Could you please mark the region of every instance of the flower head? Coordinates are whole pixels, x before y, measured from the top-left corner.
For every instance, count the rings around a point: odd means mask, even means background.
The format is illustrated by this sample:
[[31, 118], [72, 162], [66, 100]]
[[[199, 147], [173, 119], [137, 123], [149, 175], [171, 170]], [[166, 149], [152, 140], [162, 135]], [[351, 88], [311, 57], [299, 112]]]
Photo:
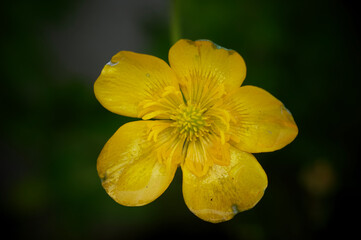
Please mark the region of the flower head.
[[185, 202], [190, 210], [201, 219], [212, 222], [219, 222], [229, 220], [237, 213], [251, 208], [261, 199], [267, 186], [267, 177], [263, 169], [251, 153], [275, 151], [290, 143], [296, 137], [298, 130], [291, 114], [280, 101], [264, 90], [253, 86], [240, 87], [246, 76], [246, 67], [243, 59], [237, 52], [223, 48], [207, 40], [192, 41], [188, 40], [179, 40], [169, 51], [169, 65], [160, 59], [152, 56], [125, 51], [117, 53], [104, 68], [94, 86], [95, 96], [105, 108], [117, 114], [142, 119], [122, 125], [105, 145], [98, 158], [97, 168], [103, 186], [109, 195], [120, 204], [128, 206], [138, 206], [148, 204], [160, 196], [168, 188], [179, 165], [183, 170], [183, 193]]

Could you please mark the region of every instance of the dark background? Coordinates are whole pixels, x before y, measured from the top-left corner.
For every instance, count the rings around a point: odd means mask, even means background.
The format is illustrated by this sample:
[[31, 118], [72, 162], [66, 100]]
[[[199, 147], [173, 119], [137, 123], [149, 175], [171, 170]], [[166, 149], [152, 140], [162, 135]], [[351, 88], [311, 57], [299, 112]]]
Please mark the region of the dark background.
[[181, 173], [179, 169], [171, 187], [158, 199], [145, 207], [129, 208], [116, 204], [102, 189], [96, 170], [96, 159], [106, 141], [125, 122], [132, 120], [109, 112], [96, 101], [93, 92], [93, 84], [104, 65], [118, 51], [127, 50], [155, 55], [166, 60], [171, 43], [169, 37], [170, 1], [80, 0], [31, 1], [20, 0], [1, 2], [1, 128], [0, 144], [1, 156], [1, 235], [16, 239], [146, 239], [169, 237], [177, 239], [202, 238], [233, 239], [326, 239], [339, 235], [343, 239], [358, 235], [360, 147], [360, 45], [358, 8], [353, 1], [327, 0], [286, 1], [282, 0], [202, 1], [180, 0], [182, 38], [195, 39], [209, 39], [222, 46], [236, 50], [244, 57], [247, 65], [247, 77], [244, 84], [262, 87], [280, 99], [293, 114], [299, 128], [299, 135], [289, 146], [276, 152], [255, 155], [268, 175], [269, 185], [263, 198], [253, 209], [239, 214], [231, 221], [215, 225], [204, 222], [193, 215], [184, 204], [181, 191]]

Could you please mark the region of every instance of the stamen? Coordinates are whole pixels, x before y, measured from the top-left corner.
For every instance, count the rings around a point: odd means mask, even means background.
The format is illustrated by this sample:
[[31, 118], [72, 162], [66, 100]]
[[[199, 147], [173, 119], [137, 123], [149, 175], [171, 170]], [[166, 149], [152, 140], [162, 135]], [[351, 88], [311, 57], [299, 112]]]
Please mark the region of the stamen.
[[178, 129], [178, 133], [184, 137], [188, 141], [193, 141], [202, 136], [207, 132], [209, 132], [209, 123], [207, 123], [207, 117], [205, 117], [203, 113], [207, 110], [205, 109], [201, 109], [195, 105], [191, 104], [189, 101], [187, 106], [183, 104], [175, 111], [173, 113], [170, 118], [175, 122], [171, 125]]
[[154, 111], [144, 115], [142, 118], [143, 120], [147, 120], [157, 117], [155, 116], [160, 116], [161, 114], [166, 113], [164, 110], [157, 110], [159, 111]]
[[144, 120], [148, 120], [154, 118], [162, 118], [164, 119], [169, 117], [172, 111], [180, 106], [179, 105], [183, 103], [182, 99], [181, 92], [173, 86], [168, 86], [164, 88], [164, 92], [162, 92], [161, 96], [153, 96], [153, 99], [148, 99], [143, 101], [139, 103], [138, 108], [138, 116]]

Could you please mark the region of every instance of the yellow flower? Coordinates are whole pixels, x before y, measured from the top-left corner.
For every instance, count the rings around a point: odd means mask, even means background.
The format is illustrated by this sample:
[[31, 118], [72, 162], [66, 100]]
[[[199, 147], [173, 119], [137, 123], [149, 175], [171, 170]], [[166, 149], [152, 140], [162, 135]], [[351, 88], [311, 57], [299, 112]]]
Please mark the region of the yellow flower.
[[243, 59], [237, 52], [223, 48], [207, 40], [192, 41], [188, 40], [179, 40], [169, 51], [169, 65], [162, 60], [153, 56], [124, 51], [118, 52], [104, 68], [94, 85], [95, 96], [103, 106], [114, 113], [143, 120], [130, 122], [121, 126], [105, 145], [98, 158], [97, 169], [104, 188], [113, 199], [120, 204], [128, 206], [139, 206], [147, 204], [159, 197], [168, 188], [179, 165], [183, 170], [183, 194], [186, 205], [197, 217], [210, 222], [222, 222], [230, 219], [239, 212], [252, 208], [261, 199], [267, 186], [267, 177], [263, 169], [251, 153], [275, 151], [290, 143], [296, 137], [298, 130], [291, 114], [280, 101], [264, 90], [253, 86], [240, 87], [246, 75], [246, 67]]

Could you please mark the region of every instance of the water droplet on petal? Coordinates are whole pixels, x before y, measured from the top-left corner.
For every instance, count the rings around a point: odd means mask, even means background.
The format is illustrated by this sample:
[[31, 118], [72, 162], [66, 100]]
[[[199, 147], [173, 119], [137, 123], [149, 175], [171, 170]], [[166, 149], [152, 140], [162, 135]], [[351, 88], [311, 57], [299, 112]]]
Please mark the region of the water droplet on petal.
[[110, 61], [105, 65], [113, 66], [117, 65], [119, 62], [114, 62]]
[[240, 212], [238, 209], [237, 205], [235, 204], [233, 205], [232, 206], [232, 211], [235, 215]]

